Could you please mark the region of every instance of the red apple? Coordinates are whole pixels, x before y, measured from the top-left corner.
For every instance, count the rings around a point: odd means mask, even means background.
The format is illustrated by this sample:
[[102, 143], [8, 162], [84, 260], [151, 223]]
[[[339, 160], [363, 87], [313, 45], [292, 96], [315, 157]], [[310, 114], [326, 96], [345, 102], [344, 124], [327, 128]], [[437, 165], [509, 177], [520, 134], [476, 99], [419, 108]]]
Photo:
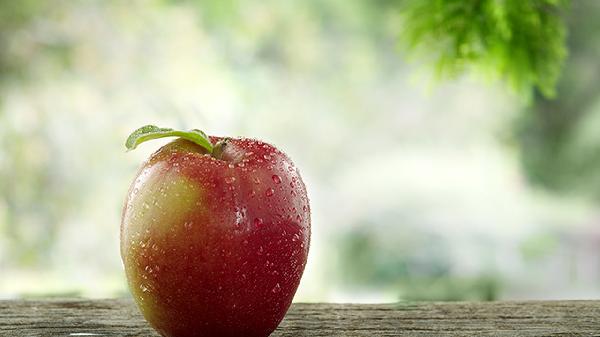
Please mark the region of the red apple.
[[129, 191], [122, 215], [121, 234], [121, 253], [131, 293], [146, 320], [163, 336], [179, 337], [194, 336], [224, 337], [228, 336], [263, 337], [274, 331], [288, 310], [301, 278], [306, 263], [310, 240], [310, 209], [305, 187], [296, 167], [286, 155], [271, 145], [257, 140], [208, 137], [198, 130], [182, 131], [147, 126], [133, 132], [126, 145], [130, 150], [145, 140], [170, 136], [180, 137], [158, 150], [142, 166]]

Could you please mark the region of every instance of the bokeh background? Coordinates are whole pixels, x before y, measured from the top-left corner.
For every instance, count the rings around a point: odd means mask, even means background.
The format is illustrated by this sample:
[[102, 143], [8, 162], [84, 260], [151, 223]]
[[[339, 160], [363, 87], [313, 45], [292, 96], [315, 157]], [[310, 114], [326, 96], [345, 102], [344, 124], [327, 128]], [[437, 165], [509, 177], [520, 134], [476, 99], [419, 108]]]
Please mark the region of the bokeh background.
[[460, 300], [600, 298], [600, 1], [588, 0], [573, 2], [565, 13], [568, 53], [553, 99], [537, 93], [521, 96], [499, 81], [484, 81], [469, 75], [432, 83], [426, 66], [401, 48], [403, 23], [400, 0], [260, 1], [228, 0], [132, 1], [0, 0], [0, 298], [48, 296], [128, 297], [118, 246], [120, 214], [126, 192], [139, 164], [161, 145], [161, 141], [145, 144], [133, 152], [125, 153], [124, 140], [133, 129], [145, 124], [179, 128], [199, 128], [211, 134], [260, 138], [277, 145], [294, 159], [307, 184], [313, 212], [313, 238], [309, 262], [295, 301], [389, 302], [403, 300]]

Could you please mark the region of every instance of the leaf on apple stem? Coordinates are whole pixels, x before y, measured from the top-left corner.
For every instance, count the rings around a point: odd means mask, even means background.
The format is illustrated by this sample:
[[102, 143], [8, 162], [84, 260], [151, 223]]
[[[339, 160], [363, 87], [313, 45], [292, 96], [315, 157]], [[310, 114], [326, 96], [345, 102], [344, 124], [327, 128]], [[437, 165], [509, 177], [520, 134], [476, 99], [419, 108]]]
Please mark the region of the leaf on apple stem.
[[125, 145], [128, 151], [135, 149], [140, 144], [146, 141], [166, 137], [179, 137], [193, 142], [205, 148], [209, 153], [213, 153], [213, 146], [210, 140], [206, 134], [200, 130], [194, 129], [187, 131], [181, 131], [168, 128], [162, 128], [152, 125], [146, 125], [134, 131], [127, 139]]

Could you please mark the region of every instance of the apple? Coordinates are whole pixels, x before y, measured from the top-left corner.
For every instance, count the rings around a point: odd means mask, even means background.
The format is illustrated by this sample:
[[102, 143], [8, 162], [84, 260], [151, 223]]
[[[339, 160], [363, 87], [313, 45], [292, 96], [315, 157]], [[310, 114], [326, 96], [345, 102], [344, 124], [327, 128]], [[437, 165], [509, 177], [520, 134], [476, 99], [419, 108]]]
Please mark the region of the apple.
[[209, 137], [199, 130], [179, 131], [149, 125], [136, 130], [128, 139], [126, 145], [130, 150], [146, 140], [174, 136], [178, 138], [159, 149], [143, 164], [129, 190], [122, 215], [120, 249], [129, 287], [135, 301], [146, 320], [163, 336], [176, 337], [198, 336], [223, 337], [233, 336], [262, 337], [270, 335], [282, 320], [291, 303], [306, 265], [310, 241], [310, 208], [305, 186], [297, 169], [287, 155], [271, 145], [254, 139]]

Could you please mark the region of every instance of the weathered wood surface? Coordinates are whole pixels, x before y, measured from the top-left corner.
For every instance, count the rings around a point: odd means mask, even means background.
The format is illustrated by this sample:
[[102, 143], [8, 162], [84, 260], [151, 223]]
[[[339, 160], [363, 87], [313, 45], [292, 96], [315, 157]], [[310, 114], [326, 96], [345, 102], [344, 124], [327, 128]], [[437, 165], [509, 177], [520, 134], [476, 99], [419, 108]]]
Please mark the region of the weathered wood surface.
[[[453, 303], [407, 303], [391, 305], [315, 304], [294, 304], [282, 324], [272, 336], [309, 336], [313, 337], [332, 336], [523, 336], [600, 336], [600, 301], [555, 301], [533, 302]], [[17, 301], [0, 301], [0, 336], [158, 336], [146, 323], [131, 300], [88, 300], [67, 299], [63, 300]]]

